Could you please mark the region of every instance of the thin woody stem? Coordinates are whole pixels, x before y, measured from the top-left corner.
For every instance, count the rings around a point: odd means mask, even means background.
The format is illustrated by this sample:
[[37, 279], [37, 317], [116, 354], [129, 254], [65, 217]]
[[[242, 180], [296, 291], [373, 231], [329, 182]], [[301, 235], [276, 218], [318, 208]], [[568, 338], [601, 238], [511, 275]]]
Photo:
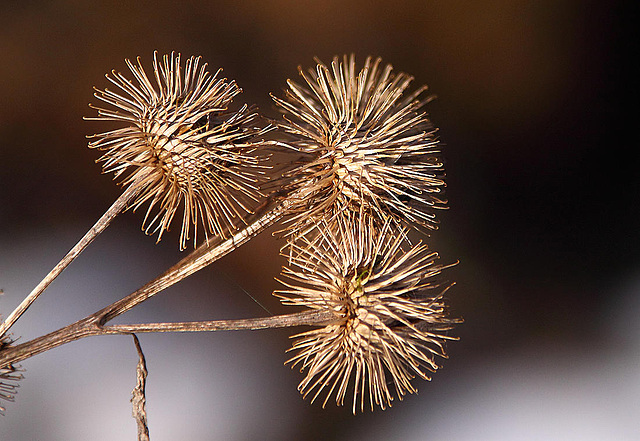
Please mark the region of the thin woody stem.
[[128, 204], [141, 190], [140, 186], [133, 182], [120, 196], [112, 205], [89, 230], [84, 236], [63, 258], [16, 308], [0, 326], [0, 337], [4, 335], [32, 304], [64, 269], [102, 232], [106, 229], [106, 228], [117, 215], [125, 209]]
[[7, 347], [0, 352], [0, 367], [9, 364], [17, 363], [41, 353], [57, 347], [77, 340], [85, 337], [108, 334], [98, 326], [98, 319], [92, 315], [86, 318], [57, 330], [24, 343]]
[[105, 326], [101, 328], [110, 333], [139, 333], [162, 332], [198, 332], [215, 331], [254, 330], [291, 327], [297, 326], [326, 324], [336, 319], [335, 313], [328, 309], [326, 310], [311, 311], [261, 318], [227, 320], [182, 322], [157, 323]]
[[100, 324], [101, 320], [100, 313], [96, 313], [79, 321], [58, 330], [24, 343], [6, 348], [0, 352], [0, 367], [10, 363], [18, 363], [24, 360], [57, 347], [86, 337], [102, 335], [119, 335], [146, 332], [208, 332], [217, 331], [269, 329], [298, 326], [327, 324], [337, 319], [334, 311], [326, 310], [324, 311], [311, 311], [261, 318], [230, 320], [189, 322], [140, 324], [104, 326]]

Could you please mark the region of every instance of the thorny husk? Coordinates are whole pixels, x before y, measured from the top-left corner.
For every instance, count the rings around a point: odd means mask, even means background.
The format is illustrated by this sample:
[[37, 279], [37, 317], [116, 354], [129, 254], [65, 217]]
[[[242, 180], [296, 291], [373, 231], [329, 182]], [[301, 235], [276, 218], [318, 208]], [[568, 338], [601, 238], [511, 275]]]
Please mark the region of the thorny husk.
[[400, 400], [407, 393], [417, 392], [411, 381], [416, 376], [426, 380], [439, 366], [435, 358], [446, 358], [445, 342], [454, 338], [447, 334], [459, 320], [450, 318], [443, 296], [450, 286], [439, 279], [440, 273], [450, 265], [437, 264], [438, 253], [429, 252], [425, 244], [410, 245], [405, 239], [405, 232], [396, 230], [389, 220], [379, 230], [371, 217], [364, 217], [361, 213], [342, 216], [330, 223], [323, 221], [316, 226], [317, 236], [311, 240], [304, 236], [290, 243], [294, 250], [289, 266], [283, 269], [283, 283], [288, 289], [276, 293], [286, 304], [318, 310], [328, 309], [335, 313], [336, 321], [294, 336], [293, 350], [296, 354], [288, 362], [307, 372], [299, 387], [304, 396], [311, 395], [313, 401], [325, 392], [324, 406], [334, 393], [337, 405], [342, 405], [348, 393], [352, 394], [353, 412], [364, 409], [366, 402], [373, 411], [376, 404], [383, 409], [392, 404], [394, 393]]
[[199, 57], [189, 57], [183, 68], [179, 54], [164, 55], [160, 60], [156, 52], [153, 61], [153, 81], [148, 78], [139, 58], [136, 64], [125, 60], [137, 84], [115, 71], [106, 78], [117, 87], [117, 91], [96, 89], [95, 98], [111, 106], [107, 109], [92, 105], [99, 115], [88, 119], [119, 122], [123, 127], [91, 136], [89, 147], [105, 151], [101, 160], [105, 173], [111, 173], [126, 186], [139, 186], [139, 194], [132, 204], [134, 210], [148, 202], [143, 228], [147, 234], [158, 233], [158, 241], [169, 228], [178, 209], [182, 209], [180, 248], [184, 249], [189, 239], [196, 245], [199, 226], [207, 239], [209, 235], [225, 237], [243, 223], [243, 219], [264, 196], [259, 189], [265, 179], [266, 157], [259, 148], [264, 143], [262, 136], [272, 128], [263, 124], [255, 108], [245, 104], [237, 110], [230, 110], [232, 102], [242, 91], [235, 82], [219, 77], [221, 69], [211, 75]]
[[302, 84], [289, 80], [284, 99], [271, 95], [284, 117], [274, 122], [280, 130], [288, 135], [286, 142], [290, 148], [307, 155], [307, 161], [289, 173], [293, 187], [304, 189], [292, 210], [289, 229], [295, 234], [303, 234], [321, 219], [331, 219], [346, 211], [367, 210], [380, 226], [388, 217], [400, 225], [436, 229], [435, 210], [445, 208], [444, 189], [444, 167], [436, 131], [422, 108], [433, 97], [425, 95], [426, 85], [409, 92], [413, 77], [402, 72], [394, 73], [391, 65], [383, 66], [380, 58], [367, 57], [361, 71], [356, 69], [355, 56], [341, 58], [335, 57], [329, 67], [318, 60], [315, 69], [303, 70], [299, 68]]

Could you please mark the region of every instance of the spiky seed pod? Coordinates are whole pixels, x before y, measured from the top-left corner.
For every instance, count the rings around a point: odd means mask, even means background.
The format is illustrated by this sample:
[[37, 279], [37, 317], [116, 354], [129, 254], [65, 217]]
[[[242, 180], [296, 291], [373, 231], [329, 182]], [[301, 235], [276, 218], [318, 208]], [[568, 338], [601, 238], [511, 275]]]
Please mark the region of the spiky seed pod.
[[416, 376], [425, 379], [438, 368], [436, 357], [446, 357], [444, 343], [451, 338], [446, 334], [459, 320], [449, 318], [442, 296], [450, 285], [442, 285], [435, 277], [448, 266], [437, 264], [438, 253], [427, 251], [426, 245], [418, 244], [405, 251], [404, 232], [398, 232], [388, 220], [380, 229], [374, 228], [372, 218], [352, 213], [339, 218], [331, 225], [321, 221], [313, 238], [299, 237], [293, 246], [296, 250], [282, 273], [287, 281], [281, 281], [288, 289], [274, 293], [286, 304], [319, 310], [329, 309], [335, 313], [335, 321], [325, 326], [295, 335], [292, 350], [298, 353], [287, 362], [308, 372], [298, 388], [304, 396], [312, 395], [312, 401], [326, 391], [323, 407], [334, 393], [337, 404], [342, 405], [348, 393], [353, 395], [353, 412], [364, 409], [366, 401], [372, 409], [377, 405], [383, 409], [391, 405], [394, 393], [401, 400], [406, 393], [417, 392], [411, 381]]
[[[13, 401], [18, 387], [19, 387], [18, 383], [24, 376], [18, 372], [20, 372], [20, 367], [13, 364], [9, 364], [4, 366], [0, 367], [0, 400]], [[6, 334], [0, 337], [0, 351], [13, 343], [12, 338]], [[4, 413], [5, 409], [4, 407], [0, 405], [0, 416]]]
[[94, 106], [99, 116], [87, 119], [124, 123], [124, 127], [91, 136], [95, 140], [89, 143], [89, 147], [104, 150], [104, 155], [100, 159], [105, 173], [114, 173], [124, 186], [135, 185], [140, 187], [140, 193], [131, 205], [135, 209], [149, 202], [142, 228], [148, 234], [158, 234], [158, 242], [169, 227], [179, 207], [184, 207], [179, 248], [184, 249], [191, 237], [196, 244], [199, 224], [203, 227], [204, 233], [224, 236], [239, 225], [245, 215], [251, 211], [251, 205], [261, 196], [258, 187], [263, 175], [263, 157], [255, 152], [259, 139], [269, 128], [259, 127], [259, 117], [253, 108], [244, 105], [238, 110], [228, 110], [232, 101], [242, 90], [233, 82], [219, 77], [221, 69], [211, 76], [199, 57], [190, 57], [182, 67], [180, 54], [164, 55], [161, 60], [154, 52], [152, 80], [147, 75], [138, 57], [137, 64], [125, 60], [136, 82], [115, 71], [106, 78], [117, 87], [117, 91], [96, 89], [95, 97], [113, 107], [109, 109]]
[[320, 218], [331, 218], [345, 210], [357, 211], [363, 206], [382, 222], [390, 216], [399, 224], [417, 224], [432, 229], [436, 228], [434, 208], [444, 208], [446, 202], [442, 196], [444, 186], [443, 169], [436, 132], [422, 108], [431, 98], [424, 96], [426, 85], [406, 95], [413, 78], [405, 73], [394, 73], [391, 65], [382, 66], [381, 59], [367, 58], [363, 68], [358, 72], [355, 65], [355, 56], [335, 57], [330, 67], [317, 60], [317, 67], [306, 72], [299, 68], [305, 85], [289, 80], [284, 99], [272, 96], [284, 116], [277, 124], [279, 128], [291, 135], [290, 148], [311, 155], [312, 159], [291, 173], [295, 186], [306, 189], [292, 208], [291, 229], [302, 232]]

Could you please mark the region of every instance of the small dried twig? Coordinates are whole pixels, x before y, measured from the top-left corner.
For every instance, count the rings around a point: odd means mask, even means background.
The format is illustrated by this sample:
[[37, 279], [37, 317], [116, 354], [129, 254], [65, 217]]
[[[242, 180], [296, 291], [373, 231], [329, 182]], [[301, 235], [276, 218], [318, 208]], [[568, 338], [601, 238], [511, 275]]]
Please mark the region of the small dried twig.
[[133, 390], [131, 399], [132, 405], [132, 414], [137, 423], [138, 441], [149, 441], [149, 430], [147, 424], [146, 401], [145, 393], [146, 379], [148, 372], [146, 366], [145, 358], [138, 339], [135, 334], [131, 334], [133, 338], [134, 342], [139, 358], [136, 369], [136, 377], [137, 381], [136, 386]]

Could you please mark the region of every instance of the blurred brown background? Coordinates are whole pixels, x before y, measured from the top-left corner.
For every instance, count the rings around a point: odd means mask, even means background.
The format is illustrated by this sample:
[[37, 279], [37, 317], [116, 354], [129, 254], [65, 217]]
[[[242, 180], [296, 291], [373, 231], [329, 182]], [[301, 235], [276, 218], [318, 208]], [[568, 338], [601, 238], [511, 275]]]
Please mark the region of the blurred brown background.
[[[450, 210], [441, 215], [441, 229], [429, 240], [445, 261], [461, 260], [448, 276], [458, 283], [449, 296], [455, 312], [465, 318], [443, 370], [429, 383], [418, 383], [420, 393], [386, 411], [352, 417], [348, 408], [325, 408], [301, 400], [295, 388], [302, 375], [283, 366], [289, 331], [195, 335], [142, 335], [150, 373], [147, 393], [152, 440], [355, 440], [640, 439], [640, 325], [640, 270], [637, 160], [632, 157], [639, 140], [632, 113], [637, 104], [637, 58], [630, 48], [632, 22], [638, 12], [616, 2], [594, 1], [322, 1], [181, 1], [92, 2], [70, 1], [3, 1], [0, 5], [0, 289], [0, 312], [6, 315], [118, 196], [119, 189], [94, 163], [98, 153], [87, 149], [85, 135], [103, 130], [100, 124], [81, 120], [91, 113], [92, 87], [106, 88], [104, 74], [113, 69], [125, 72], [124, 59], [140, 55], [148, 68], [154, 50], [202, 56], [213, 70], [220, 66], [244, 88], [244, 100], [258, 104], [268, 116], [276, 116], [267, 93], [281, 94], [286, 78], [297, 76], [296, 67], [353, 51], [361, 63], [367, 55], [379, 55], [439, 96], [428, 109], [445, 145]], [[104, 338], [76, 342], [28, 361], [19, 396], [0, 420], [0, 440], [135, 439], [135, 423], [130, 416], [129, 393], [135, 384], [135, 352], [128, 338]], [[14, 329], [24, 341], [82, 317], [129, 293], [179, 259], [176, 230], [158, 245], [140, 232], [141, 213], [126, 213], [59, 278]], [[121, 318], [121, 322], [247, 317], [265, 314], [250, 295], [275, 314], [285, 310], [271, 295], [282, 261], [276, 258], [279, 242], [265, 233], [240, 250]]]

